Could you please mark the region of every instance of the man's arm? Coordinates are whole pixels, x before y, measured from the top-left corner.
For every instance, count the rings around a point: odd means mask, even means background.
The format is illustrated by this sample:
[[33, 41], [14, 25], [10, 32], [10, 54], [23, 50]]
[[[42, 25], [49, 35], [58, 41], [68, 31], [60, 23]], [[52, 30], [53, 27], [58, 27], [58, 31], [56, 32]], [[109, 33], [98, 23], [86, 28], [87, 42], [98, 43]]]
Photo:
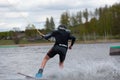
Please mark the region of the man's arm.
[[42, 37], [47, 40], [52, 37], [52, 33], [48, 33], [50, 34], [43, 35]]
[[41, 37], [45, 38], [43, 39], [49, 40], [49, 38], [54, 37], [55, 31], [51, 31], [53, 32], [47, 34]]
[[76, 38], [74, 36], [70, 36], [69, 40], [70, 38], [71, 42], [71, 45], [70, 43], [69, 49], [72, 49], [72, 47], [75, 42]]

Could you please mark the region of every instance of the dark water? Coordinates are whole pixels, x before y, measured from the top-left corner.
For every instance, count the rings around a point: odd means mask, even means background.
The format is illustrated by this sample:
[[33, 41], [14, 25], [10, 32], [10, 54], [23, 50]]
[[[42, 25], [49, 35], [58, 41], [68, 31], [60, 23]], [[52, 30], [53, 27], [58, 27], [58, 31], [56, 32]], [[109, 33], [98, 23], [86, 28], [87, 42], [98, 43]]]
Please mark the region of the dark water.
[[[59, 64], [59, 56], [57, 55], [48, 62], [46, 66], [44, 71], [43, 78], [47, 78], [49, 80], [120, 80], [120, 56], [109, 56], [110, 45], [111, 46], [116, 46], [120, 45], [120, 43], [104, 43], [100, 44], [75, 44], [72, 50], [68, 50], [67, 55], [65, 62], [64, 69], [61, 70], [59, 67], [58, 62]], [[53, 45], [49, 45], [45, 46], [31, 46], [11, 48], [0, 48], [0, 80], [31, 80], [24, 77], [16, 73], [19, 72], [24, 73], [29, 75], [34, 76], [38, 70], [41, 62], [43, 58], [47, 52], [52, 46]]]

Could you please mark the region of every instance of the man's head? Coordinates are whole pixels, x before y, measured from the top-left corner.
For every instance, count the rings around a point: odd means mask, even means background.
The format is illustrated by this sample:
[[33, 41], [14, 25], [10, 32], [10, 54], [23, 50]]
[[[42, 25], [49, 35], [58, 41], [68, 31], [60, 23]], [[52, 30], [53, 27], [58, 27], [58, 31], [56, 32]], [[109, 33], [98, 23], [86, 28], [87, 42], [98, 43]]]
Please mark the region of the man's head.
[[60, 30], [66, 30], [68, 28], [64, 25], [59, 25], [58, 28]]

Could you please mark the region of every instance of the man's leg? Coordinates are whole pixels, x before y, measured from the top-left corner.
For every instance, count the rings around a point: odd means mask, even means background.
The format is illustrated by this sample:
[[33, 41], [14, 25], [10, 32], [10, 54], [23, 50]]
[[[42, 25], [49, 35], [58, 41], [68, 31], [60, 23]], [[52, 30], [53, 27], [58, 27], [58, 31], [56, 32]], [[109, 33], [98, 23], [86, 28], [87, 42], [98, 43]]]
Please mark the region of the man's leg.
[[48, 55], [46, 55], [43, 60], [40, 66], [43, 70], [47, 62], [50, 58]]
[[50, 56], [51, 56], [53, 52], [53, 48], [49, 50], [45, 57], [44, 57], [40, 66], [40, 69], [44, 69], [47, 62], [50, 58]]
[[[50, 58], [48, 55], [46, 55], [43, 60], [40, 66], [41, 69], [44, 69], [47, 62]], [[61, 69], [64, 67], [64, 61], [61, 61], [60, 59], [59, 65]]]
[[46, 64], [48, 60], [56, 55], [56, 54], [53, 48], [49, 50], [49, 51], [44, 58], [40, 66], [40, 68], [37, 74], [36, 73], [36, 78], [38, 75], [39, 78], [42, 77], [43, 69], [44, 69]]
[[43, 70], [47, 62], [50, 58], [48, 55], [46, 55], [43, 60], [40, 66], [40, 68], [37, 74], [36, 75], [37, 79], [38, 78], [42, 77]]
[[61, 48], [60, 46], [61, 50], [61, 53], [59, 53], [59, 66], [62, 70], [64, 66], [64, 63], [66, 56], [67, 49], [65, 48]]
[[67, 54], [62, 54], [62, 52], [59, 56], [59, 60], [60, 58], [59, 62], [59, 66], [62, 70], [64, 67], [64, 62], [66, 55]]
[[64, 66], [64, 62], [59, 62], [59, 66], [62, 70]]

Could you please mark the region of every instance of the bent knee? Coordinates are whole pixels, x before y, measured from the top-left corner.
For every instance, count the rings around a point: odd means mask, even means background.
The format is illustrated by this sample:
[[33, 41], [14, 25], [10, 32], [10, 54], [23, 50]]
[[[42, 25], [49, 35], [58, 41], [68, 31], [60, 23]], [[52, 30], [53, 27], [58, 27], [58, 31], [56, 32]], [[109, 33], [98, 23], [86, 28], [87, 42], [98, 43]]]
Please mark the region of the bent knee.
[[49, 59], [51, 58], [47, 55], [46, 54], [45, 59], [49, 60], [47, 59]]

